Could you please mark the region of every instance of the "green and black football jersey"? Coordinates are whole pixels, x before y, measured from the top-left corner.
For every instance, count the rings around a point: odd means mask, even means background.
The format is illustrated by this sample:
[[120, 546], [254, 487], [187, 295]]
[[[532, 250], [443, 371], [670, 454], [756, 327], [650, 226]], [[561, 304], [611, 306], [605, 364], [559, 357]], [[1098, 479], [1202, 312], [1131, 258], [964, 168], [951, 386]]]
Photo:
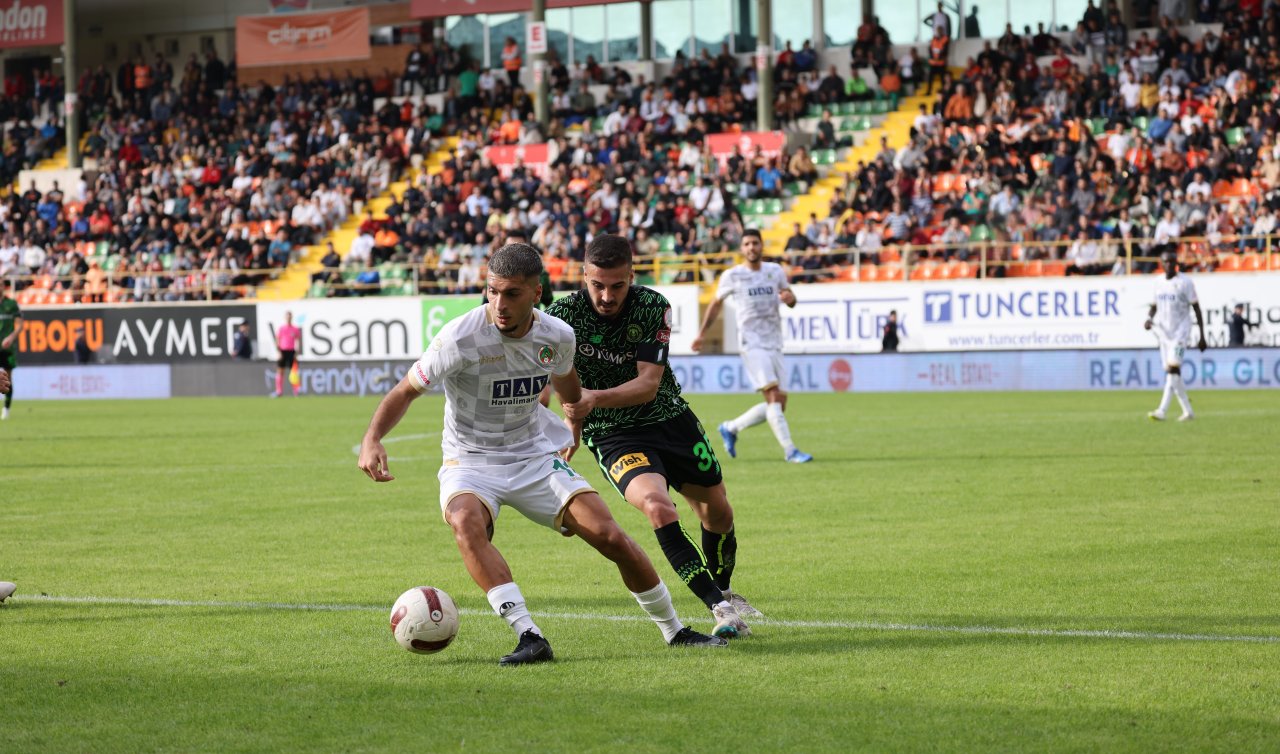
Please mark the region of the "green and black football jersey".
[[680, 394], [680, 388], [667, 361], [671, 327], [671, 307], [664, 295], [643, 286], [632, 286], [621, 311], [616, 317], [606, 319], [597, 314], [586, 291], [582, 290], [558, 300], [547, 309], [547, 313], [568, 323], [574, 329], [577, 340], [575, 367], [585, 388], [597, 390], [613, 388], [637, 378], [637, 361], [663, 365], [664, 370], [656, 398], [648, 403], [624, 408], [596, 408], [584, 423], [583, 433], [586, 438], [600, 438], [617, 431], [649, 425], [677, 417], [689, 408]]
[[[19, 305], [16, 300], [6, 295], [0, 302], [0, 341], [12, 334], [15, 328], [15, 320], [22, 317]], [[10, 349], [15, 352], [18, 351], [16, 342]], [[1, 346], [0, 350], [4, 350]]]

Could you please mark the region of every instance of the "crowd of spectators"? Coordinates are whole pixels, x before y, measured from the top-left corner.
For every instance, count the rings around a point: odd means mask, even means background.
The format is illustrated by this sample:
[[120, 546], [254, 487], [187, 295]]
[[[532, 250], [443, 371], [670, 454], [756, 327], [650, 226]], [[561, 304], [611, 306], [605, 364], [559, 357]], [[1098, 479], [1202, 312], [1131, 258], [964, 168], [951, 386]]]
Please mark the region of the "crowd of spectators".
[[[315, 282], [332, 295], [378, 292], [384, 262], [410, 266], [421, 291], [475, 292], [489, 252], [516, 237], [544, 248], [555, 285], [570, 288], [587, 243], [599, 232], [622, 233], [647, 257], [726, 262], [756, 204], [806, 190], [821, 171], [806, 148], [712, 155], [708, 135], [740, 129], [754, 119], [760, 90], [755, 71], [724, 49], [677, 60], [658, 82], [589, 60], [569, 66], [551, 56], [548, 70], [553, 118], [545, 132], [533, 122], [533, 100], [520, 84], [519, 48], [508, 40], [500, 71], [484, 71], [444, 43], [413, 48], [402, 76], [337, 73], [247, 86], [215, 55], [189, 60], [178, 83], [166, 59], [128, 61], [113, 76], [103, 67], [82, 76], [87, 155], [97, 167], [92, 185], [19, 190], [0, 203], [0, 275], [32, 273], [58, 279], [54, 285], [96, 301], [110, 282], [140, 301], [234, 294], [280, 268], [396, 179], [445, 132], [457, 137], [457, 147], [439, 171], [413, 171], [409, 189], [381, 217], [365, 216], [350, 250], [331, 250]], [[773, 107], [781, 123], [811, 134], [815, 149], [843, 146], [829, 111], [815, 122], [805, 116], [836, 103], [923, 92], [937, 95], [916, 116], [908, 143], [896, 149], [881, 139], [874, 158], [860, 163], [831, 201], [828, 215], [796, 224], [785, 248], [799, 278], [822, 280], [847, 263], [894, 261], [908, 244], [914, 258], [971, 260], [980, 252], [998, 276], [1008, 261], [1057, 260], [1070, 275], [1120, 271], [1118, 249], [1150, 258], [1182, 236], [1204, 237], [1203, 243], [1184, 245], [1187, 264], [1211, 269], [1223, 249], [1261, 248], [1277, 224], [1280, 196], [1277, 97], [1280, 74], [1280, 5], [1256, 12], [1220, 10], [1223, 32], [1189, 40], [1167, 19], [1155, 33], [1130, 33], [1115, 11], [1090, 4], [1074, 33], [1007, 28], [955, 75], [947, 67], [951, 21], [940, 9], [929, 44], [897, 53], [874, 15], [858, 29], [847, 77], [821, 68], [810, 44], [786, 45], [776, 60]], [[54, 111], [61, 84], [45, 74], [33, 89], [3, 100], [13, 123]], [[547, 162], [492, 163], [485, 146], [548, 144]], [[399, 91], [447, 92], [442, 109], [384, 98]], [[28, 159], [48, 154], [61, 132], [52, 113], [45, 142]], [[694, 266], [669, 266], [671, 280], [690, 280]]]
[[[1069, 275], [1125, 271], [1124, 253], [1148, 259], [1136, 266], [1142, 271], [1153, 269], [1160, 250], [1178, 247], [1188, 268], [1213, 269], [1227, 252], [1266, 248], [1266, 236], [1275, 232], [1280, 201], [1280, 151], [1276, 99], [1280, 92], [1280, 5], [1218, 11], [1223, 31], [1188, 40], [1167, 18], [1154, 33], [1130, 34], [1115, 10], [1104, 11], [1091, 2], [1076, 30], [1064, 40], [1045, 32], [1018, 34], [1010, 27], [967, 62], [961, 75], [941, 72], [936, 100], [915, 118], [909, 143], [897, 150], [884, 145], [874, 158], [859, 164], [845, 189], [830, 202], [829, 232], [853, 241], [873, 262], [882, 248], [910, 244], [916, 258], [969, 259], [982, 242], [994, 275], [1005, 274], [1001, 263], [1040, 259], [1058, 261]], [[1174, 244], [1172, 238], [1199, 237], [1202, 242]]]
[[114, 78], [103, 68], [86, 72], [80, 83], [86, 128], [83, 150], [92, 181], [45, 191], [20, 186], [0, 203], [0, 276], [29, 275], [58, 294], [69, 293], [73, 300], [177, 300], [237, 296], [296, 259], [300, 247], [311, 244], [396, 180], [412, 157], [429, 149], [431, 111], [388, 105], [374, 111], [378, 81], [367, 76], [316, 75], [307, 80], [287, 79], [279, 86], [240, 87], [235, 70], [210, 53], [203, 66], [192, 58], [177, 89], [164, 59], [126, 63]]

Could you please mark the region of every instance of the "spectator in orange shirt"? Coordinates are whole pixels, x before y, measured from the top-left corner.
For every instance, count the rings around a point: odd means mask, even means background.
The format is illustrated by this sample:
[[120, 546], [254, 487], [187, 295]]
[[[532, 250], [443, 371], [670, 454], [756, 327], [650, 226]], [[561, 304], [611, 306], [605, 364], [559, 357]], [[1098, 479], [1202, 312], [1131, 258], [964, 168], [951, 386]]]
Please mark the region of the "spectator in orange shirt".
[[385, 261], [395, 254], [396, 248], [400, 241], [399, 235], [388, 224], [381, 227], [374, 235], [374, 247], [373, 254], [375, 259], [380, 263]]
[[518, 44], [514, 38], [510, 36], [506, 38], [501, 54], [504, 70], [506, 71], [511, 88], [515, 90], [519, 85], [519, 75], [522, 64], [522, 60]]
[[956, 92], [948, 101], [944, 110], [944, 118], [951, 120], [968, 121], [973, 118], [973, 98], [969, 95], [965, 84], [957, 84]]
[[499, 133], [502, 143], [510, 145], [518, 144], [522, 129], [522, 122], [516, 117], [511, 117], [503, 122], [499, 129]]

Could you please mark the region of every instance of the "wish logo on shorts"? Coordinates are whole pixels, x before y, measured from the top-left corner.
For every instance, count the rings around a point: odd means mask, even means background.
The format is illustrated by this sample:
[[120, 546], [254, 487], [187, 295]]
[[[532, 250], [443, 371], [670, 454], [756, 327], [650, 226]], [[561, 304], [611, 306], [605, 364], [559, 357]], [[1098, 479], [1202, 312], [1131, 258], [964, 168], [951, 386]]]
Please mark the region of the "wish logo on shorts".
[[627, 454], [619, 458], [609, 469], [609, 474], [615, 482], [620, 482], [623, 476], [632, 469], [640, 468], [649, 466], [650, 464], [646, 454], [639, 452]]
[[525, 377], [501, 380], [494, 380], [491, 386], [490, 406], [507, 406], [524, 404], [537, 399], [550, 378], [545, 375]]

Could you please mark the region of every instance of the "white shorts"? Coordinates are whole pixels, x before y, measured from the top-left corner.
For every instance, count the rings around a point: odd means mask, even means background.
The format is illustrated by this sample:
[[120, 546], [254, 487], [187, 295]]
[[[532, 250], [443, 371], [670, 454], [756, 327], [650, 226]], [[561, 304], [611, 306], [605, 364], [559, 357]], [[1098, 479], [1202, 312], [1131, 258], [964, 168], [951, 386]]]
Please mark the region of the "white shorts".
[[454, 497], [468, 493], [475, 495], [486, 505], [495, 523], [502, 505], [512, 507], [535, 523], [560, 531], [564, 508], [578, 495], [595, 491], [591, 484], [555, 454], [504, 465], [470, 466], [452, 465], [448, 460], [439, 472], [441, 510], [443, 514]]
[[1157, 335], [1162, 362], [1165, 367], [1179, 367], [1182, 365], [1185, 348], [1186, 337], [1176, 338], [1169, 338], [1162, 335]]
[[782, 352], [777, 351], [758, 349], [744, 351], [741, 355], [749, 381], [754, 391], [762, 391], [768, 388], [782, 385], [784, 373]]

